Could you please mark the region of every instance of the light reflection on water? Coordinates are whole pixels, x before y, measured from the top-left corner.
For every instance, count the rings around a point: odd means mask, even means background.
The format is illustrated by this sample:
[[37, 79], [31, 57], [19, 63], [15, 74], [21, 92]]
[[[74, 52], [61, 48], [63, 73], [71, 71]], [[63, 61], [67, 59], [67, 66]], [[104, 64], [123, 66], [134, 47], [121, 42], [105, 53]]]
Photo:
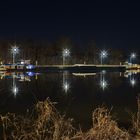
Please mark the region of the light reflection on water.
[[125, 119], [128, 114], [126, 110], [129, 110], [129, 112], [136, 112], [137, 106], [136, 97], [140, 90], [139, 84], [140, 76], [137, 71], [127, 71], [124, 73], [115, 72], [117, 73], [109, 73], [104, 71], [97, 73], [71, 73], [67, 71], [62, 72], [51, 73], [44, 73], [24, 72], [26, 73], [18, 72], [11, 72], [7, 73], [3, 72], [0, 73], [0, 89], [5, 89], [0, 91], [0, 112], [2, 113], [11, 112], [15, 112], [24, 113], [25, 110], [30, 107], [35, 103], [40, 100], [44, 100], [49, 97], [53, 101], [58, 103], [58, 109], [63, 112], [66, 112], [67, 115], [74, 118], [84, 125], [89, 123], [93, 109], [104, 104], [110, 108], [113, 106], [115, 115], [116, 113], [120, 118], [121, 122], [126, 121]]

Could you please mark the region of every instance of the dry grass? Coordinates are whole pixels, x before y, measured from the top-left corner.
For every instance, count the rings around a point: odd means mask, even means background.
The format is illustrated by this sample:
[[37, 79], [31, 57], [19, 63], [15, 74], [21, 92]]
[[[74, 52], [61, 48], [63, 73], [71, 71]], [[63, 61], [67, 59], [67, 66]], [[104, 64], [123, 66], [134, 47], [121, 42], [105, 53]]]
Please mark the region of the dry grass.
[[140, 95], [139, 95], [137, 100], [138, 108], [137, 114], [132, 116], [132, 126], [133, 124], [131, 131], [129, 132], [136, 136], [136, 139], [139, 140], [140, 140]]
[[129, 135], [125, 130], [121, 130], [118, 126], [116, 122], [111, 119], [110, 113], [106, 108], [102, 107], [103, 108], [97, 108], [93, 113], [92, 120], [93, 118], [93, 127], [87, 132], [85, 134], [81, 132], [77, 134], [78, 137], [83, 140], [126, 140], [130, 139], [130, 137]]
[[91, 129], [90, 130], [86, 132], [82, 132], [82, 130], [77, 130], [73, 127], [71, 119], [65, 119], [65, 117], [59, 114], [55, 108], [54, 104], [48, 99], [44, 102], [40, 102], [35, 106], [35, 110], [31, 114], [33, 115], [28, 115], [25, 117], [13, 114], [8, 114], [4, 116], [0, 116], [0, 125], [1, 131], [0, 133], [1, 139], [6, 140], [127, 140], [131, 139], [130, 134], [125, 130], [119, 128], [116, 122], [117, 121], [112, 120], [110, 113], [105, 107], [97, 108], [93, 113], [92, 117], [93, 121], [93, 125]]
[[71, 120], [70, 119], [66, 120], [65, 121], [64, 116], [60, 116], [60, 115], [57, 111], [52, 103], [47, 99], [46, 101], [42, 102], [40, 102], [36, 105], [34, 113], [33, 112], [32, 116], [25, 117], [21, 116], [17, 116], [14, 114], [8, 114], [4, 116], [0, 116], [0, 125], [2, 129], [2, 138], [5, 140], [49, 140], [56, 140], [65, 139], [74, 135], [74, 129], [72, 126]]

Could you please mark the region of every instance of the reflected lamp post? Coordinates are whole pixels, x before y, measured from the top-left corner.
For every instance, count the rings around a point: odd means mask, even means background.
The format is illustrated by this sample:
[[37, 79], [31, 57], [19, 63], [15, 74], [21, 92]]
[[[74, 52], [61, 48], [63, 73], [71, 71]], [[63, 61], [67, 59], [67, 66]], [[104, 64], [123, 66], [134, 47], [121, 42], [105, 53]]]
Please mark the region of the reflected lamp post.
[[100, 51], [100, 55], [101, 65], [103, 64], [103, 61], [106, 57], [107, 59], [108, 53], [106, 50], [101, 50], [103, 51]]
[[15, 45], [13, 46], [11, 46], [12, 59], [12, 63], [15, 64], [15, 58], [16, 54], [20, 53], [19, 52], [19, 48]]
[[66, 94], [68, 92], [70, 88], [70, 84], [66, 81], [64, 82], [63, 83], [63, 89], [65, 92]]
[[133, 77], [131, 80], [130, 78], [130, 83], [132, 86], [133, 88], [136, 84], [136, 81]]
[[102, 87], [103, 92], [108, 86], [108, 83], [106, 79], [105, 78], [104, 73], [101, 73], [100, 78], [100, 83], [99, 84], [101, 89]]
[[129, 81], [131, 86], [134, 87], [135, 86], [137, 82], [136, 79], [133, 75], [130, 75], [130, 77]]
[[15, 75], [13, 75], [12, 79], [12, 83], [11, 92], [13, 93], [14, 97], [16, 97], [18, 93], [19, 90], [16, 84], [15, 77]]
[[62, 87], [64, 92], [67, 93], [70, 89], [70, 84], [68, 76], [68, 72], [66, 71], [63, 72], [63, 76]]
[[63, 49], [62, 53], [63, 61], [63, 65], [65, 65], [65, 62], [66, 58], [70, 56], [70, 50], [66, 48], [67, 49]]

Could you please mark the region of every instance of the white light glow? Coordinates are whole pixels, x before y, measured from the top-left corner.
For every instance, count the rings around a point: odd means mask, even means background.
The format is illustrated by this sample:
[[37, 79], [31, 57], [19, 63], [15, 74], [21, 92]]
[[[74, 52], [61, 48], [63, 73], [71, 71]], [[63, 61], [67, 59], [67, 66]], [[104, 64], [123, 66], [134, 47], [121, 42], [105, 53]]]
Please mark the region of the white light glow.
[[136, 84], [136, 79], [132, 78], [131, 77], [130, 82], [130, 83], [133, 88]]
[[70, 84], [68, 82], [64, 82], [63, 85], [63, 90], [67, 93], [70, 88]]
[[130, 57], [133, 59], [137, 58], [136, 57], [136, 53], [131, 53]]
[[105, 79], [101, 79], [103, 80], [100, 80], [100, 86], [104, 91], [108, 86], [108, 84], [106, 80]]
[[63, 49], [63, 57], [69, 57], [70, 55], [70, 50], [68, 49]]
[[13, 96], [16, 97], [18, 92], [18, 87], [17, 86], [13, 86], [11, 90], [13, 91], [11, 92], [15, 95]]
[[11, 47], [11, 53], [14, 54], [18, 54], [19, 52], [19, 47], [18, 47], [15, 45]]
[[102, 50], [100, 53], [100, 57], [105, 58], [108, 56], [108, 52], [106, 50]]

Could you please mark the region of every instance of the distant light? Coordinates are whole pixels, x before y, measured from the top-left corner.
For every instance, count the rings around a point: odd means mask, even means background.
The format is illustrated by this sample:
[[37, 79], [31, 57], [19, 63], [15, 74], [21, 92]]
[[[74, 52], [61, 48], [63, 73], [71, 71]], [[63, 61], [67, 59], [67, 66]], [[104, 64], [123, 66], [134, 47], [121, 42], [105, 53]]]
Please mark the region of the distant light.
[[108, 56], [108, 52], [106, 50], [102, 50], [100, 53], [100, 57], [105, 58]]
[[100, 86], [104, 91], [108, 86], [108, 84], [106, 80], [105, 79], [101, 79], [103, 80], [100, 80]]
[[101, 50], [99, 56], [100, 54], [101, 64], [102, 65], [104, 59], [107, 58], [108, 54], [109, 53], [105, 50]]
[[63, 49], [63, 55], [62, 53], [63, 57], [67, 57], [70, 56], [70, 50], [68, 49]]
[[70, 88], [70, 84], [68, 82], [64, 82], [63, 85], [63, 90], [67, 93]]
[[102, 70], [102, 74], [105, 74], [106, 72], [106, 70]]
[[24, 63], [24, 61], [21, 61], [22, 66]]
[[18, 91], [18, 90], [17, 86], [13, 86], [12, 88], [12, 92], [16, 98]]
[[14, 54], [18, 54], [19, 52], [19, 47], [18, 47], [15, 45], [11, 47], [11, 53]]
[[33, 65], [29, 65], [25, 67], [28, 69], [33, 69], [35, 67]]
[[136, 53], [131, 53], [130, 57], [134, 59], [136, 58]]
[[28, 76], [34, 76], [35, 73], [33, 72], [27, 72]]
[[136, 84], [136, 79], [132, 78], [131, 80], [130, 78], [130, 83], [133, 88]]

